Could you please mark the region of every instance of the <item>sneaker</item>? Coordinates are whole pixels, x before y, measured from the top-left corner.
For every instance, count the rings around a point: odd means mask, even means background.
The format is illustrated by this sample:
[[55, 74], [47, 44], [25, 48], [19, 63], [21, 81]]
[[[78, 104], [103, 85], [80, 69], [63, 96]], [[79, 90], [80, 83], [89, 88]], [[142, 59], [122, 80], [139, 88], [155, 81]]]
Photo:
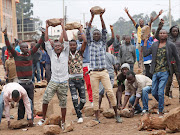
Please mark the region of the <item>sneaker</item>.
[[78, 119], [77, 123], [83, 123], [83, 118], [82, 117]]
[[118, 123], [122, 123], [122, 118], [118, 115], [119, 116], [115, 116], [116, 122]]
[[40, 126], [42, 126], [42, 124], [43, 124], [45, 120], [43, 119], [41, 119], [37, 124]]
[[91, 102], [91, 107], [93, 107], [93, 102]]
[[143, 110], [141, 114], [142, 117], [144, 114], [149, 113], [148, 110]]
[[95, 122], [96, 120], [99, 124], [101, 122], [97, 119], [94, 119]]
[[10, 115], [10, 119], [14, 119], [14, 116], [12, 115]]
[[136, 115], [141, 113], [143, 111], [141, 110], [135, 110], [134, 114]]

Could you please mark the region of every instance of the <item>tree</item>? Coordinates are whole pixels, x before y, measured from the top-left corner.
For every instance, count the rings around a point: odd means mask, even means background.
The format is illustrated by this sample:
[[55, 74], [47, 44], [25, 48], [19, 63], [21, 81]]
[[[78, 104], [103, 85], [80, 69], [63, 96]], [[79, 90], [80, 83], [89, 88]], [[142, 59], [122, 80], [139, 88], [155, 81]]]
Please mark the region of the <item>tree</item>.
[[33, 9], [32, 11], [33, 6], [33, 3], [31, 3], [31, 0], [19, 0], [21, 1], [17, 4], [16, 5], [16, 15], [18, 20], [21, 20], [22, 18], [22, 10], [23, 12], [23, 16], [24, 18], [28, 18], [32, 16], [30, 15], [33, 15]]

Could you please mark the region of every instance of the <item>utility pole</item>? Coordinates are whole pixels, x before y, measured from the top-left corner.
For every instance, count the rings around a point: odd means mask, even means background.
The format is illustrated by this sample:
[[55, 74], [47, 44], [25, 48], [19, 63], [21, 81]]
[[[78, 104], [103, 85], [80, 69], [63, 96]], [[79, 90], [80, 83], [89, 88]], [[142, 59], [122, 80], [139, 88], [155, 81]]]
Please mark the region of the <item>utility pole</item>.
[[[64, 5], [64, 0], [63, 1], [63, 18], [65, 17], [65, 13], [64, 10], [65, 12]], [[65, 26], [65, 21], [64, 24]]]
[[85, 17], [85, 13], [83, 13], [83, 17], [84, 23], [84, 29], [86, 26]]
[[65, 26], [67, 22], [67, 6], [65, 6], [65, 11], [64, 20]]
[[171, 20], [171, 0], [169, 0], [169, 27], [170, 29], [172, 24], [170, 23], [172, 23]]
[[22, 40], [24, 40], [24, 21], [23, 12], [24, 12], [22, 7], [22, 28], [21, 26], [22, 30]]

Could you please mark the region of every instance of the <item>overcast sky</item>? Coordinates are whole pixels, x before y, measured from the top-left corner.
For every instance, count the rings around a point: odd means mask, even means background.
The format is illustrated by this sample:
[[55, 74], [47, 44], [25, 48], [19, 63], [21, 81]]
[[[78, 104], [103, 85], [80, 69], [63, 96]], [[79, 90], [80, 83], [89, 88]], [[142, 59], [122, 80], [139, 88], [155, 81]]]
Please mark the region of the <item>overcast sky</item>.
[[[169, 0], [64, 0], [65, 2], [65, 6], [67, 6], [67, 15], [68, 21], [81, 21], [82, 25], [84, 23], [83, 18], [83, 13], [85, 13], [85, 17], [86, 21], [89, 21], [91, 16], [89, 11], [91, 7], [95, 6], [99, 6], [106, 9], [106, 11], [104, 15], [103, 15], [105, 22], [106, 26], [113, 24], [121, 17], [126, 18], [124, 19], [129, 20], [128, 16], [127, 15], [124, 11], [124, 7], [128, 7], [129, 11], [129, 12], [132, 16], [136, 14], [142, 13], [150, 15], [151, 12], [154, 11], [159, 12], [161, 8], [162, 10], [163, 8], [164, 12], [160, 18], [162, 18], [162, 16], [167, 15], [169, 11]], [[63, 16], [63, 0], [31, 0], [34, 5], [33, 9], [34, 11], [34, 15], [32, 16], [36, 17], [38, 16], [43, 22], [43, 26], [45, 26], [45, 20], [52, 18], [62, 18]], [[180, 0], [171, 0], [172, 15], [176, 21], [180, 16]], [[99, 28], [101, 26], [100, 23], [99, 16], [95, 16], [95, 18], [93, 22], [93, 25], [95, 25]]]

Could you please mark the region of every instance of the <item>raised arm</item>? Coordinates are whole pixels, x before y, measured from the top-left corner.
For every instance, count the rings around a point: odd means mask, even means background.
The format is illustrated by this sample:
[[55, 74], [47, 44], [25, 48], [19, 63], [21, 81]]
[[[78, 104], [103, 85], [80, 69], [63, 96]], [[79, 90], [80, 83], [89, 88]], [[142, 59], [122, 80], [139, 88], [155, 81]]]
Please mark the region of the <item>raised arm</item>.
[[160, 10], [158, 15], [151, 20], [150, 19], [149, 26], [151, 26], [152, 22], [154, 22], [163, 12], [163, 10]]
[[133, 19], [129, 13], [128, 8], [126, 6], [124, 10], [126, 12], [129, 18], [130, 18], [134, 25], [135, 27], [136, 23], [134, 19]]
[[108, 47], [112, 45], [114, 41], [114, 35], [113, 26], [111, 24], [110, 27], [112, 35], [111, 39], [108, 41], [107, 40], [107, 45]]
[[46, 24], [45, 37], [45, 42], [49, 40], [48, 33], [49, 24], [48, 26], [48, 20], [46, 20]]
[[164, 24], [164, 20], [162, 18], [161, 20], [156, 31], [155, 36], [156, 39], [159, 40], [159, 32], [162, 28]]
[[64, 24], [64, 19], [61, 19], [61, 24], [63, 32], [63, 37], [65, 41], [68, 41], [67, 33], [66, 32]]
[[63, 33], [62, 31], [59, 41], [61, 43], [63, 43]]
[[40, 46], [41, 45], [42, 45], [44, 41], [44, 37], [45, 35], [44, 31], [40, 31], [42, 32], [42, 35], [40, 39], [36, 45], [32, 48], [31, 53], [31, 54], [35, 54], [38, 50]]
[[7, 48], [11, 53], [13, 56], [14, 58], [17, 54], [17, 53], [10, 44], [7, 34], [7, 26], [4, 31], [3, 29], [3, 33], [5, 38], [5, 43], [7, 47]]
[[85, 50], [87, 44], [87, 40], [85, 34], [84, 35], [82, 28], [82, 24], [81, 27], [79, 29], [80, 32], [82, 37], [83, 41], [80, 51], [81, 51], [81, 54], [83, 54]]
[[106, 28], [102, 15], [104, 14], [105, 10], [105, 9], [101, 12], [100, 16], [101, 24], [102, 25], [102, 29], [106, 29]]
[[94, 15], [93, 11], [90, 10], [91, 14], [91, 19], [88, 24], [89, 29], [90, 28], [93, 20], [94, 19]]

